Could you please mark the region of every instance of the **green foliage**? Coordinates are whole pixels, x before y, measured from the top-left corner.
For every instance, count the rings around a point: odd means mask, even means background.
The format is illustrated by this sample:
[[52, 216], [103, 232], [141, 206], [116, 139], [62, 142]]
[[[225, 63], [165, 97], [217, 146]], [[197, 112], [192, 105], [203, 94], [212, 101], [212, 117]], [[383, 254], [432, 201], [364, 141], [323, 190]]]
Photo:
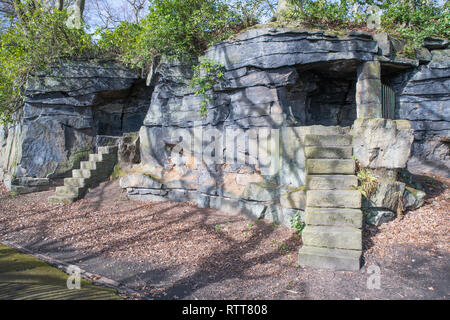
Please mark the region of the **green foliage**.
[[120, 178], [126, 175], [127, 174], [125, 170], [121, 168], [120, 164], [118, 163], [116, 163], [113, 169], [113, 171], [110, 176], [110, 180], [112, 181]]
[[304, 228], [305, 228], [306, 224], [302, 221], [300, 211], [297, 211], [294, 216], [290, 219], [291, 226], [296, 232], [299, 235], [301, 235]]
[[141, 55], [137, 55], [137, 38], [141, 35], [143, 28], [140, 24], [131, 23], [127, 21], [123, 21], [113, 30], [109, 29], [105, 30], [98, 29], [95, 31], [95, 35], [101, 37], [97, 43], [98, 47], [104, 52], [107, 52], [114, 56], [118, 56], [123, 63], [130, 65], [141, 67], [143, 66], [143, 58]]
[[355, 0], [341, 0], [337, 1], [323, 0], [290, 0], [291, 7], [284, 13], [284, 18], [288, 20], [301, 21], [306, 24], [309, 25], [322, 28], [344, 28], [361, 26], [365, 18], [365, 15], [352, 9], [361, 1]]
[[426, 37], [433, 36], [449, 38], [450, 26], [450, 3], [446, 1], [442, 4], [435, 0], [370, 0], [366, 1], [356, 0], [289, 0], [291, 8], [285, 12], [284, 18], [289, 21], [298, 21], [309, 26], [325, 29], [340, 29], [365, 28], [371, 5], [377, 5], [381, 10], [380, 14], [382, 30], [402, 39], [407, 40], [408, 44], [403, 50], [402, 54], [411, 58], [415, 57], [415, 48], [420, 47]]
[[151, 62], [155, 56], [162, 55], [177, 58], [195, 57], [201, 55], [207, 47], [213, 43], [228, 38], [244, 28], [257, 22], [251, 19], [246, 20], [243, 14], [227, 5], [222, 0], [154, 0], [150, 6], [148, 16], [137, 26], [124, 21], [115, 31], [98, 32], [102, 35], [99, 44], [103, 49], [112, 50], [119, 54], [121, 60], [132, 67], [143, 67]]
[[369, 198], [372, 194], [376, 192], [379, 183], [378, 182], [377, 178], [372, 175], [372, 171], [369, 169], [365, 168], [357, 172], [357, 176], [359, 184], [356, 188], [364, 197]]
[[212, 90], [213, 90], [213, 86], [223, 80], [224, 76], [224, 67], [221, 65], [211, 60], [207, 59], [203, 59], [199, 64], [193, 67], [194, 74], [190, 84], [191, 88], [196, 88], [195, 95], [203, 95], [203, 100], [199, 112], [201, 115], [206, 116], [208, 111], [208, 104], [213, 101]]
[[[433, 0], [425, 0], [395, 1], [390, 0], [388, 1], [383, 1], [382, 8], [384, 9], [381, 21], [383, 27], [386, 31], [390, 31], [396, 35], [409, 41], [412, 47], [418, 47], [422, 45], [424, 39], [429, 36], [433, 36], [449, 38], [450, 32], [450, 5], [447, 0], [443, 6], [438, 5], [437, 1]], [[405, 53], [411, 55], [411, 48]]]
[[69, 29], [65, 24], [67, 13], [62, 11], [49, 12], [39, 7], [28, 11], [26, 6], [22, 4], [23, 8], [20, 20], [11, 26], [0, 35], [0, 123], [6, 123], [11, 121], [12, 114], [22, 106], [24, 88], [28, 75], [51, 64], [60, 59], [85, 57], [91, 55], [95, 49], [90, 36], [81, 30]]
[[369, 198], [373, 194], [376, 192], [379, 183], [377, 178], [373, 175], [371, 170], [362, 166], [360, 162], [355, 158], [357, 157], [352, 156], [352, 159], [355, 160], [357, 168], [357, 172], [356, 172], [358, 180], [358, 186], [354, 186], [353, 188], [361, 193], [365, 198]]

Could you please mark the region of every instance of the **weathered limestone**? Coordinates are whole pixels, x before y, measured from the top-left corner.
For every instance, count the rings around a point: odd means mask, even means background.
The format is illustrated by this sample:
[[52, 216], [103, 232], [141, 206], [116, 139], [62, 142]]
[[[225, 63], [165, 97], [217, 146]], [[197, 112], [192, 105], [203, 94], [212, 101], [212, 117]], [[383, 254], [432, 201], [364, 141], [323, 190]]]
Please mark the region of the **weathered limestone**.
[[363, 63], [358, 69], [357, 74], [356, 96], [357, 110], [357, 118], [382, 118], [381, 81], [380, 61], [372, 61]]
[[414, 131], [414, 140], [411, 152], [410, 164], [426, 167], [428, 171], [449, 176], [450, 158], [449, 139], [450, 141], [450, 110], [448, 106], [450, 102], [450, 49], [446, 48], [448, 44], [448, 40], [438, 39], [429, 43], [432, 56], [431, 62], [416, 69], [395, 77], [392, 81], [397, 98], [396, 118], [409, 120]]
[[88, 192], [89, 188], [94, 186], [108, 178], [117, 160], [117, 147], [113, 146], [107, 147], [99, 147], [97, 154], [89, 154], [90, 161], [85, 161], [81, 162], [81, 169], [75, 169], [71, 172], [73, 177], [64, 179], [64, 186], [56, 187], [56, 194], [48, 198], [49, 203], [62, 203], [64, 204], [71, 203], [83, 197]]
[[354, 123], [351, 132], [353, 136], [353, 154], [364, 167], [371, 168], [379, 168], [396, 169], [405, 168], [411, 151], [411, 146], [414, 138], [413, 131], [410, 127], [408, 121], [404, 120], [374, 119], [357, 119]]

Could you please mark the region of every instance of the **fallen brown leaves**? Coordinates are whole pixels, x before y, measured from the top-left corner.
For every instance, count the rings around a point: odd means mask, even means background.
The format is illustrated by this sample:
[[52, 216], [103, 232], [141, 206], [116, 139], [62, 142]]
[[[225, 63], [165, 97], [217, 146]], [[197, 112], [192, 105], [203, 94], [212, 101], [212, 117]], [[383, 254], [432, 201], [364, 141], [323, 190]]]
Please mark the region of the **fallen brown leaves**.
[[449, 214], [450, 202], [450, 180], [440, 176], [432, 176], [433, 178], [422, 181], [425, 187], [428, 197], [424, 205], [420, 208], [413, 211], [406, 212], [403, 216], [393, 221], [384, 224], [379, 227], [366, 227], [364, 234], [364, 245], [367, 250], [365, 255], [378, 255], [382, 257], [386, 254], [385, 249], [393, 245], [406, 244], [412, 244], [416, 246], [425, 246], [446, 251], [450, 251], [450, 218]]

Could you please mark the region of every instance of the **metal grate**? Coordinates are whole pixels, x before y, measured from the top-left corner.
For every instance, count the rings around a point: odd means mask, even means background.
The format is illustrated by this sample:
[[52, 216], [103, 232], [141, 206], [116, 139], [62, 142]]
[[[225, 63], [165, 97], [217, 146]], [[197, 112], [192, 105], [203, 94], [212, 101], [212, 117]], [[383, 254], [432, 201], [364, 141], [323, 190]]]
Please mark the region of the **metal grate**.
[[394, 90], [388, 86], [384, 84], [382, 84], [382, 114], [383, 118], [388, 119], [394, 119], [395, 115], [395, 107], [396, 103], [395, 94]]

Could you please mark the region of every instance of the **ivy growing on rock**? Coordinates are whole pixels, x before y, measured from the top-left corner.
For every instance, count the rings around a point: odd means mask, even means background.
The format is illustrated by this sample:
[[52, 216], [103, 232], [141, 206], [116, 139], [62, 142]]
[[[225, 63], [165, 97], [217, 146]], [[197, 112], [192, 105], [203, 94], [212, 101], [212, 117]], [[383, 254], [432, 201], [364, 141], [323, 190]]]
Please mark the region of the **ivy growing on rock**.
[[213, 97], [212, 92], [214, 86], [224, 79], [224, 67], [221, 65], [211, 60], [207, 59], [203, 59], [201, 62], [193, 67], [194, 75], [190, 85], [191, 88], [196, 88], [195, 95], [203, 95], [203, 98], [199, 112], [201, 115], [206, 116], [208, 111], [208, 104], [213, 101]]

